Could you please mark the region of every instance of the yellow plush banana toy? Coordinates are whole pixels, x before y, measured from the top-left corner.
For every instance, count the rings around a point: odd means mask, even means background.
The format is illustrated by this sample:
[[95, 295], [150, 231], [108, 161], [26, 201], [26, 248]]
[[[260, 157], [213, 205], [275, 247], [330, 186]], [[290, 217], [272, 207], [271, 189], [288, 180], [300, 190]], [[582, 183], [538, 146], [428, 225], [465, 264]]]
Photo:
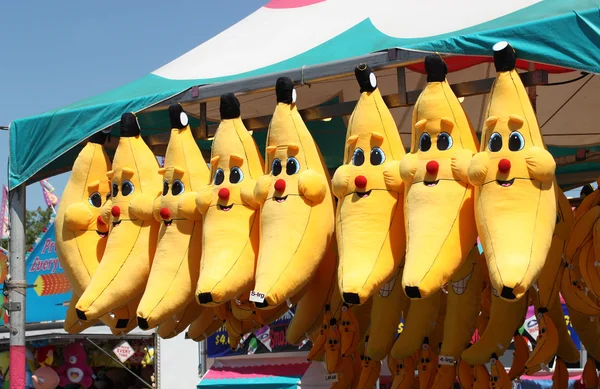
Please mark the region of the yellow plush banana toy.
[[405, 185], [405, 210], [408, 241], [405, 268], [402, 281], [409, 298], [426, 298], [447, 283], [466, 258], [476, 241], [477, 235], [473, 206], [474, 192], [468, 180], [468, 164], [480, 145], [462, 107], [446, 80], [447, 67], [439, 55], [430, 55], [424, 60], [428, 83], [415, 104], [412, 121], [412, 150], [400, 163], [400, 173]]
[[153, 203], [161, 189], [161, 177], [158, 172], [159, 167], [156, 158], [141, 137], [141, 132], [136, 116], [132, 113], [126, 113], [121, 116], [121, 127], [119, 144], [115, 153], [112, 170], [106, 174], [112, 182], [111, 228], [106, 248], [100, 264], [90, 283], [76, 305], [78, 317], [82, 320], [93, 320], [139, 297], [144, 293], [156, 247], [159, 225], [153, 215]]
[[552, 156], [545, 148], [537, 120], [524, 86], [515, 68], [516, 59], [514, 49], [506, 42], [494, 44], [494, 61], [497, 73], [489, 98], [482, 138], [481, 150], [472, 159], [468, 170], [469, 180], [475, 187], [475, 208], [477, 227], [488, 265], [491, 283], [503, 299], [511, 300], [520, 299], [537, 279], [544, 265], [550, 247], [556, 219], [555, 162]]
[[[102, 218], [103, 206], [110, 203], [110, 185], [106, 175], [111, 166], [110, 162], [102, 146], [106, 139], [106, 133], [99, 132], [91, 137], [78, 156], [75, 162], [58, 209], [55, 223], [56, 237], [56, 248], [59, 260], [73, 288], [73, 295], [68, 308], [64, 326], [66, 331], [70, 333], [78, 333], [94, 324], [94, 321], [82, 323], [76, 312], [75, 307], [78, 300], [89, 284], [92, 276], [96, 271], [106, 247], [109, 229], [108, 222]], [[127, 310], [118, 310], [113, 317], [107, 315], [102, 318], [103, 323], [114, 329], [126, 329], [130, 318]]]
[[346, 138], [344, 157], [344, 164], [337, 169], [333, 177], [332, 185], [334, 193], [338, 200], [336, 218], [336, 232], [340, 258], [338, 274], [339, 286], [345, 302], [349, 304], [362, 304], [396, 273], [404, 257], [405, 243], [403, 208], [403, 187], [394, 161], [398, 162], [405, 153], [395, 122], [379, 91], [375, 74], [367, 65], [361, 64], [355, 70], [355, 75], [360, 87], [361, 96], [350, 118]]
[[254, 276], [258, 252], [260, 219], [259, 205], [253, 200], [253, 191], [257, 180], [263, 173], [264, 165], [262, 157], [251, 135], [245, 127], [240, 116], [240, 103], [233, 94], [222, 95], [220, 102], [221, 123], [218, 128], [212, 145], [210, 165], [210, 184], [199, 191], [196, 201], [197, 208], [203, 215], [202, 257], [200, 275], [196, 288], [196, 295], [199, 303], [208, 306], [220, 304], [238, 297], [244, 292], [250, 291], [254, 285]]
[[254, 198], [260, 205], [261, 235], [254, 293], [256, 306], [263, 309], [273, 308], [283, 303], [289, 298], [299, 293], [310, 282], [331, 243], [334, 230], [334, 200], [331, 194], [329, 174], [318, 147], [303, 121], [295, 104], [296, 93], [291, 80], [287, 78], [278, 78], [276, 85], [277, 104], [267, 134], [265, 174], [258, 179], [254, 192]]
[[164, 177], [162, 194], [158, 199], [160, 227], [156, 252], [144, 294], [138, 307], [137, 314], [138, 326], [144, 330], [154, 328], [180, 311], [195, 300], [195, 292], [198, 279], [202, 246], [202, 215], [197, 211], [195, 201], [198, 190], [208, 182], [209, 172], [206, 164], [191, 132], [188, 117], [179, 103], [169, 106], [170, 123], [172, 128], [165, 156], [164, 167], [157, 170]]
[[403, 316], [406, 317], [409, 308], [410, 300], [405, 294], [401, 284], [402, 272], [402, 267], [392, 279], [382, 286], [379, 292], [373, 296], [373, 304], [371, 314], [371, 330], [367, 346], [366, 355], [376, 361], [383, 360], [389, 353], [395, 341], [400, 321]]

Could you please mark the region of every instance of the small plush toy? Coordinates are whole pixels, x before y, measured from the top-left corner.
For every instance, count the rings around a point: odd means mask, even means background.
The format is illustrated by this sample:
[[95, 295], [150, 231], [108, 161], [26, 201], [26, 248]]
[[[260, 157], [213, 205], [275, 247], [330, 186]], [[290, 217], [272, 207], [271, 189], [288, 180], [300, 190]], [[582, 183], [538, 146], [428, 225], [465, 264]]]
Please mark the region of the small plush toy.
[[198, 209], [204, 216], [203, 226], [201, 271], [196, 290], [197, 301], [202, 305], [214, 306], [241, 296], [245, 292], [249, 292], [254, 286], [254, 277], [259, 245], [260, 219], [259, 204], [254, 201], [253, 194], [256, 181], [263, 173], [264, 163], [256, 144], [241, 120], [239, 102], [233, 94], [221, 95], [220, 106], [221, 121], [212, 144], [210, 182], [198, 195], [196, 202]]
[[60, 386], [64, 386], [70, 384], [78, 384], [85, 388], [89, 388], [92, 384], [93, 371], [87, 363], [87, 356], [84, 348], [82, 344], [77, 342], [64, 346], [63, 355], [65, 361], [63, 365], [59, 366], [56, 371], [60, 378]]
[[153, 217], [153, 203], [160, 192], [162, 178], [158, 172], [159, 167], [156, 158], [141, 137], [141, 132], [136, 116], [132, 113], [122, 114], [119, 144], [113, 160], [113, 170], [106, 174], [112, 182], [111, 228], [106, 248], [100, 264], [90, 283], [79, 300], [76, 307], [78, 317], [82, 320], [93, 320], [129, 303], [142, 295], [147, 282], [157, 243], [159, 223]]
[[470, 160], [479, 147], [476, 136], [462, 107], [446, 79], [447, 67], [439, 55], [430, 55], [424, 60], [428, 83], [420, 95], [414, 107], [412, 121], [412, 148], [400, 164], [400, 174], [405, 185], [405, 215], [408, 241], [405, 267], [402, 280], [407, 296], [411, 298], [426, 298], [448, 283], [453, 273], [459, 268], [476, 242], [477, 234], [473, 205], [474, 190], [468, 181], [467, 172]]
[[515, 68], [516, 58], [514, 49], [505, 41], [494, 45], [494, 61], [497, 73], [489, 98], [480, 151], [471, 160], [468, 170], [469, 181], [475, 186], [475, 210], [477, 227], [487, 262], [492, 285], [503, 299], [511, 300], [520, 299], [536, 280], [544, 265], [550, 247], [556, 219], [555, 162], [551, 154], [546, 150], [535, 114], [524, 86]]
[[291, 297], [300, 293], [314, 275], [332, 241], [334, 229], [334, 202], [331, 192], [328, 171], [317, 146], [301, 117], [296, 106], [296, 93], [291, 80], [287, 78], [278, 78], [276, 85], [277, 104], [267, 134], [266, 161], [265, 174], [258, 179], [254, 192], [254, 197], [261, 207], [261, 236], [256, 274], [255, 295], [260, 296], [256, 303], [257, 307], [265, 309], [277, 307]]
[[55, 370], [49, 366], [42, 366], [34, 372], [32, 377], [33, 385], [35, 389], [55, 389], [59, 385], [60, 381], [59, 377]]
[[35, 355], [36, 360], [39, 365], [44, 366], [52, 366], [54, 359], [55, 346], [44, 346], [36, 348]]
[[338, 270], [339, 287], [347, 304], [361, 304], [367, 301], [381, 286], [395, 275], [404, 258], [405, 242], [403, 207], [403, 187], [396, 164], [390, 163], [392, 160], [398, 162], [406, 153], [393, 118], [379, 91], [375, 74], [367, 65], [361, 64], [355, 70], [356, 78], [360, 87], [361, 95], [349, 121], [344, 152], [344, 164], [335, 171], [332, 183], [333, 191], [338, 200], [336, 218], [336, 233], [340, 259]]
[[138, 324], [141, 329], [153, 328], [182, 310], [195, 299], [195, 291], [199, 273], [202, 242], [202, 216], [196, 209], [195, 202], [197, 191], [207, 183], [209, 178], [209, 171], [190, 129], [188, 117], [179, 103], [169, 106], [169, 115], [172, 129], [165, 156], [164, 168], [158, 169], [164, 180], [162, 194], [156, 201], [160, 226], [157, 249], [143, 297], [138, 307]]

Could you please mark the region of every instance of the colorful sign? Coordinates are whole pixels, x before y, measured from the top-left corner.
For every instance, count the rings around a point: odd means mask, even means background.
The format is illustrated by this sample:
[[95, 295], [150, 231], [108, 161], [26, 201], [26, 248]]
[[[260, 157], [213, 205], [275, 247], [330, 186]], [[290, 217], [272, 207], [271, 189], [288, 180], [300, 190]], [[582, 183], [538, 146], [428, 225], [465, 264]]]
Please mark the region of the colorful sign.
[[[54, 221], [52, 220], [45, 228], [38, 238], [33, 248], [26, 256], [26, 281], [29, 286], [27, 290], [26, 299], [27, 310], [26, 315], [26, 323], [54, 321], [61, 321], [65, 319], [68, 302], [70, 301], [72, 288], [58, 260], [55, 243]], [[6, 272], [4, 254], [0, 252], [0, 271], [2, 275], [0, 279], [3, 285]], [[8, 318], [6, 314], [2, 311], [2, 321], [7, 324]]]
[[244, 336], [238, 349], [234, 351], [230, 349], [228, 335], [224, 326], [219, 331], [212, 335], [207, 340], [207, 355], [211, 358], [238, 355], [247, 355], [277, 352], [304, 351], [308, 351], [311, 346], [311, 342], [304, 342], [300, 346], [287, 343], [286, 338], [286, 333], [289, 323], [293, 316], [293, 310], [290, 310], [279, 319], [270, 324]]
[[59, 200], [58, 196], [57, 196], [53, 193], [55, 189], [49, 182], [48, 180], [41, 180], [40, 183], [41, 184], [45, 202], [47, 206], [48, 207], [54, 209], [54, 207], [58, 204]]
[[[535, 341], [539, 332], [539, 326], [536, 317], [534, 313], [535, 312], [534, 308], [531, 306], [529, 306], [525, 321], [521, 329], [522, 334], [528, 336], [530, 340], [535, 346]], [[565, 321], [570, 335], [578, 350], [581, 346], [580, 341], [578, 336], [571, 325], [570, 319], [567, 306], [564, 304], [562, 304], [562, 308], [564, 316]]]

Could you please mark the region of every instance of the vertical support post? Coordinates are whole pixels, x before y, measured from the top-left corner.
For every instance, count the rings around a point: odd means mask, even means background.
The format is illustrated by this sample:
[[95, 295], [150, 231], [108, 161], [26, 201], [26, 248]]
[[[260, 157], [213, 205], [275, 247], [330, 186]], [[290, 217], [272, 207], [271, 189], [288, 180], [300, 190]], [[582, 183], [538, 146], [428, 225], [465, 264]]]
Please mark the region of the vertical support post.
[[405, 68], [403, 67], [398, 67], [397, 69], [396, 67], [397, 73], [397, 79], [398, 93], [400, 97], [400, 101], [402, 105], [406, 105], [408, 101], [407, 96], [407, 90], [406, 81]]
[[[536, 113], [537, 115], [537, 95], [536, 86], [529, 86], [528, 89], [528, 96], [533, 108], [535, 114]], [[530, 62], [528, 66], [528, 71], [530, 72], [534, 72], [535, 70], [535, 64], [531, 62]]]
[[200, 371], [201, 379], [207, 372], [207, 341], [206, 339], [202, 341], [201, 341], [199, 345], [200, 349], [200, 359], [201, 367]]
[[10, 389], [24, 389], [26, 385], [26, 371], [25, 366], [26, 360], [25, 337], [26, 288], [25, 259], [25, 212], [26, 198], [25, 183], [9, 191], [10, 239], [9, 264], [8, 299], [9, 303], [10, 349]]
[[155, 331], [154, 336], [155, 359], [154, 363], [155, 389], [161, 389], [161, 356], [162, 356], [160, 344], [161, 340], [157, 333]]
[[207, 103], [202, 101], [199, 105], [199, 115], [200, 125], [196, 128], [192, 128], [192, 134], [195, 139], [206, 139], [208, 130], [207, 129]]

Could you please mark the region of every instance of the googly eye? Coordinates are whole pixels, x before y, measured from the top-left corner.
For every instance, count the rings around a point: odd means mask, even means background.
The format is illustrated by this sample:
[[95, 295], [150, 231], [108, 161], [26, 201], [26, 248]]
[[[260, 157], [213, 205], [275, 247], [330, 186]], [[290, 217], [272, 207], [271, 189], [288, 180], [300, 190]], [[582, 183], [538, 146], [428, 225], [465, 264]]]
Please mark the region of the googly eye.
[[431, 362], [430, 361], [430, 358], [426, 358], [425, 361], [427, 363]]
[[385, 154], [381, 148], [377, 147], [376, 147], [371, 150], [370, 157], [370, 161], [371, 165], [375, 166], [383, 164], [385, 160]]
[[123, 196], [128, 196], [133, 193], [135, 189], [133, 183], [132, 183], [128, 180], [126, 180], [122, 183], [121, 188], [121, 192]]
[[333, 342], [333, 344], [338, 344], [338, 343], [337, 339], [334, 339]]
[[353, 154], [352, 160], [352, 164], [356, 166], [362, 166], [364, 163], [365, 159], [364, 152], [361, 148], [356, 148]]
[[509, 150], [514, 152], [522, 150], [524, 146], [525, 142], [525, 141], [521, 133], [517, 131], [515, 131], [510, 134], [509, 139]]
[[220, 168], [218, 168], [215, 173], [214, 182], [214, 184], [218, 186], [219, 185], [223, 183], [225, 177], [224, 176], [224, 171]]
[[497, 152], [501, 150], [502, 148], [502, 136], [498, 133], [496, 132], [491, 135], [488, 145], [488, 149], [492, 152]]
[[427, 133], [423, 133], [420, 138], [419, 143], [419, 150], [425, 152], [431, 149], [431, 138], [429, 134]]
[[244, 175], [241, 169], [237, 167], [233, 167], [230, 172], [230, 174], [229, 179], [230, 183], [234, 184], [238, 183], [242, 181], [244, 177]]
[[330, 345], [333, 344], [333, 340], [331, 339], [330, 338], [328, 342]]
[[562, 220], [560, 213], [557, 213], [556, 220], [556, 224], [560, 223]]
[[282, 167], [281, 160], [277, 159], [274, 159], [272, 163], [272, 167], [271, 171], [273, 176], [277, 176], [281, 173], [282, 169]]
[[293, 175], [299, 172], [300, 166], [299, 162], [295, 157], [291, 157], [287, 159], [286, 168], [286, 174], [289, 175]]
[[172, 185], [171, 191], [172, 191], [173, 196], [175, 196], [179, 195], [184, 192], [185, 188], [183, 183], [179, 180], [175, 180]]
[[112, 197], [116, 197], [118, 195], [119, 191], [119, 187], [117, 183], [115, 182], [113, 182], [112, 185]]
[[93, 207], [100, 208], [102, 204], [102, 198], [99, 192], [95, 192], [90, 195], [88, 200], [89, 202]]
[[438, 150], [443, 151], [447, 150], [451, 148], [453, 144], [453, 140], [451, 135], [445, 132], [442, 132], [438, 135], [437, 140], [437, 146]]
[[165, 180], [163, 184], [163, 188], [162, 195], [165, 196], [167, 195], [169, 188], [169, 184], [167, 180]]

